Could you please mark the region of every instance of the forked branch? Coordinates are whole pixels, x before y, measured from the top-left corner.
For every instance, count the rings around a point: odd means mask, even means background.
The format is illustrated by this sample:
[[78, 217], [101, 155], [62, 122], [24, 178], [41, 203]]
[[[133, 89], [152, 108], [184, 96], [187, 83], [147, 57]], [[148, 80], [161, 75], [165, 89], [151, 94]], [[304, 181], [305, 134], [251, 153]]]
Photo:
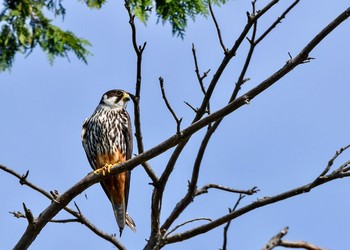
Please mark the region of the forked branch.
[[271, 250], [279, 246], [287, 248], [301, 248], [309, 250], [327, 250], [319, 247], [307, 242], [303, 241], [289, 241], [281, 239], [288, 233], [289, 228], [287, 227], [286, 227], [279, 232], [279, 233], [272, 237], [262, 250]]
[[181, 130], [180, 126], [182, 121], [182, 118], [178, 118], [175, 112], [171, 106], [167, 98], [164, 88], [164, 79], [161, 77], [159, 77], [159, 82], [162, 95], [162, 97], [169, 111], [172, 115], [176, 123], [177, 131], [177, 133], [180, 137], [181, 135]]
[[[178, 234], [173, 235], [164, 239], [164, 244], [169, 244], [191, 238], [197, 235], [202, 234], [227, 222], [234, 219], [239, 217], [249, 212], [258, 208], [290, 198], [299, 195], [304, 194], [307, 189], [311, 183], [310, 183], [279, 194], [271, 197], [266, 197], [259, 199], [253, 203], [245, 206], [241, 208], [227, 214], [211, 222], [206, 224]], [[331, 181], [347, 177], [350, 177], [350, 168], [343, 169], [344, 163], [337, 169], [328, 175], [324, 175], [322, 179], [313, 186], [312, 189], [316, 187], [324, 184]]]

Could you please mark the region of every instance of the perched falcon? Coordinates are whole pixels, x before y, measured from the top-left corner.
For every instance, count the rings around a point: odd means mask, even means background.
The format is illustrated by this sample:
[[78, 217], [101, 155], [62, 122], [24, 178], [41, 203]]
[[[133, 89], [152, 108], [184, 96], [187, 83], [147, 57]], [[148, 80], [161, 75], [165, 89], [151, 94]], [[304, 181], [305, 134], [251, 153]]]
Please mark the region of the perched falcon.
[[[110, 90], [103, 95], [99, 104], [93, 114], [84, 121], [82, 131], [82, 143], [89, 162], [95, 173], [102, 172], [104, 174], [108, 172], [113, 165], [124, 162], [132, 157], [132, 133], [130, 119], [129, 115], [126, 110], [126, 105], [130, 98], [129, 94], [122, 90]], [[119, 174], [111, 176], [101, 182], [102, 187], [112, 204], [115, 216], [121, 235], [126, 223], [134, 232], [136, 228], [135, 224], [131, 218], [127, 213], [127, 209], [131, 171], [127, 171]]]

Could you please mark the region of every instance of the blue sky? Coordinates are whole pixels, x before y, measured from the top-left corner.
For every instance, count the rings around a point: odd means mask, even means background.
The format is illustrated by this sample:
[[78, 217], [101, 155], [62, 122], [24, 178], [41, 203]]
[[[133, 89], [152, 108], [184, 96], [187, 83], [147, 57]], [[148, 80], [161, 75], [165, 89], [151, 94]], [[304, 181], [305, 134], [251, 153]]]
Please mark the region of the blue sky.
[[[18, 54], [11, 72], [0, 73], [0, 162], [20, 173], [30, 170], [29, 180], [47, 190], [57, 190], [62, 193], [91, 171], [81, 144], [80, 134], [82, 121], [93, 112], [102, 94], [109, 89], [120, 88], [134, 92], [136, 58], [132, 47], [127, 14], [121, 1], [110, 2], [99, 11], [89, 9], [76, 0], [65, 3], [67, 13], [64, 23], [57, 19], [55, 23], [89, 40], [93, 44], [87, 66], [70, 54], [70, 62], [59, 57], [51, 67], [45, 54], [36, 49], [27, 59]], [[244, 199], [240, 205], [249, 204], [258, 198], [277, 194], [312, 181], [323, 169], [336, 150], [350, 143], [349, 128], [350, 80], [348, 59], [350, 55], [350, 24], [347, 20], [319, 45], [310, 55], [316, 59], [295, 69], [291, 73], [246, 106], [226, 118], [213, 137], [204, 158], [198, 187], [208, 183], [215, 183], [241, 189], [258, 186], [261, 191], [255, 195]], [[142, 125], [145, 148], [149, 149], [174, 134], [176, 126], [161, 97], [158, 80], [159, 76], [163, 76], [169, 100], [179, 117], [183, 117], [182, 128], [190, 124], [194, 114], [183, 101], [199, 107], [202, 96], [195, 76], [191, 47], [195, 43], [201, 71], [211, 69], [206, 84], [224, 57], [212, 21], [201, 17], [189, 23], [185, 39], [173, 37], [169, 25], [156, 24], [158, 19], [151, 17], [146, 27], [137, 21], [138, 43], [148, 42], [143, 56]], [[259, 209], [233, 221], [229, 233], [229, 249], [260, 249], [273, 235], [286, 226], [291, 227], [286, 240], [305, 240], [329, 249], [346, 249], [349, 245], [349, 180], [341, 179], [324, 185], [307, 194]], [[241, 93], [255, 86], [282, 66], [289, 58], [288, 53], [295, 56], [316, 33], [348, 7], [345, 1], [322, 1], [311, 0], [302, 2], [259, 46], [247, 74], [250, 79], [243, 88]], [[20, 186], [17, 180], [4, 172], [0, 172], [1, 189], [0, 220], [1, 244], [3, 249], [11, 249], [25, 230], [28, 221], [14, 218], [7, 212], [22, 210], [22, 201], [37, 215], [49, 205], [49, 201], [37, 193], [24, 186]], [[120, 241], [129, 249], [142, 249], [150, 232], [150, 203], [152, 191], [149, 178], [140, 166], [133, 171], [128, 210], [136, 222], [138, 230], [136, 234], [126, 229]], [[112, 245], [96, 236], [80, 224], [47, 224], [30, 249], [114, 249]], [[180, 159], [169, 181], [163, 203], [162, 217], [163, 221], [186, 191], [196, 153], [204, 132], [200, 131], [190, 142]], [[109, 202], [99, 185], [95, 185], [75, 199], [83, 213], [98, 227], [111, 234], [118, 230]], [[208, 194], [198, 197], [180, 217], [174, 226], [192, 218], [202, 217], [219, 218], [236, 202], [237, 196], [212, 189]], [[225, 45], [230, 48], [246, 23], [246, 10], [250, 10], [250, 1], [231, 1], [221, 8], [214, 8], [221, 28]], [[225, 105], [242, 66], [248, 43], [246, 42], [225, 71], [213, 96], [211, 109], [215, 110]], [[222, 246], [222, 226], [204, 235], [165, 249], [218, 249]], [[258, 33], [276, 19], [291, 1], [281, 1], [258, 25]], [[149, 162], [159, 176], [172, 150]], [[345, 153], [335, 165], [339, 165], [350, 158], [350, 153]], [[200, 224], [198, 222], [179, 229], [178, 232]], [[56, 218], [70, 218], [63, 211]], [[259, 8], [269, 1], [258, 1]], [[127, 109], [132, 113], [132, 103]]]

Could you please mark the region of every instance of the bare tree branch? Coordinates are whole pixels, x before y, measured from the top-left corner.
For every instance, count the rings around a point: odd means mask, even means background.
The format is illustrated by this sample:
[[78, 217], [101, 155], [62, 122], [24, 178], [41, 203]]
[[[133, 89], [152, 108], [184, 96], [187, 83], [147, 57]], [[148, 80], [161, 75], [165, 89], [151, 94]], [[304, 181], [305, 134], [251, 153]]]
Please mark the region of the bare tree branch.
[[[204, 155], [208, 144], [211, 137], [216, 130], [220, 124], [223, 118], [223, 117], [215, 121], [214, 125], [209, 124], [208, 129], [203, 139], [199, 149], [197, 153], [195, 162], [193, 168], [191, 180], [189, 184], [188, 192], [186, 194], [176, 206], [171, 213], [162, 226], [160, 231], [165, 231], [169, 229], [170, 226], [174, 221], [187, 207], [192, 201], [194, 196], [196, 195], [196, 191], [199, 174], [200, 169], [202, 161]], [[197, 77], [199, 76], [198, 64], [197, 63], [195, 50], [193, 45], [192, 49], [195, 62]], [[256, 32], [256, 23], [255, 21], [253, 31], [253, 40]], [[253, 13], [255, 16], [255, 2], [252, 2], [253, 8]], [[237, 84], [233, 95], [236, 95], [235, 91], [241, 88]], [[254, 49], [254, 46], [251, 46], [251, 54]], [[204, 92], [205, 96], [203, 97], [205, 98], [208, 92]], [[252, 54], [248, 55], [249, 61], [251, 57], [251, 55]], [[199, 81], [202, 85], [200, 77]], [[209, 99], [208, 104], [209, 106]]]
[[183, 102], [189, 107], [196, 113], [198, 110], [198, 109], [193, 107], [192, 105], [185, 101]]
[[276, 4], [278, 3], [278, 0], [273, 0], [257, 13], [254, 15], [249, 15], [248, 21], [246, 25], [238, 38], [232, 47], [225, 55], [220, 65], [214, 75], [207, 89], [206, 94], [198, 111], [196, 116], [193, 121], [194, 122], [198, 121], [205, 113], [206, 108], [213, 92], [223, 72], [226, 68], [231, 59], [234, 57], [241, 44], [244, 40], [254, 23], [269, 10]]
[[313, 244], [303, 241], [291, 241], [281, 240], [280, 244], [278, 245], [287, 248], [303, 248], [309, 250], [325, 250], [327, 249], [316, 246]]
[[[275, 0], [268, 4], [255, 15], [250, 17], [247, 24], [231, 49], [225, 55], [221, 63], [213, 77], [204, 97], [201, 106], [197, 111], [192, 123], [193, 125], [202, 121], [211, 116], [201, 119], [206, 112], [210, 99], [218, 81], [220, 79], [221, 75], [232, 58], [236, 53], [242, 42], [254, 23], [279, 1]], [[152, 226], [151, 239], [159, 239], [160, 230], [159, 229], [160, 213], [162, 205], [162, 199], [165, 187], [168, 179], [173, 170], [177, 160], [182, 151], [185, 147], [191, 136], [186, 136], [184, 134], [170, 158], [166, 167], [158, 182], [157, 186], [154, 190], [152, 197], [152, 206], [151, 210], [152, 212], [151, 216]], [[167, 219], [161, 228], [168, 228], [171, 224], [180, 210], [174, 208], [173, 216]], [[183, 206], [178, 206], [178, 208], [184, 209], [188, 204], [193, 189], [188, 192], [187, 197], [183, 199]], [[150, 240], [144, 249], [152, 249], [158, 242]], [[207, 132], [207, 135], [203, 142], [200, 150], [205, 150], [206, 146], [205, 144], [209, 141], [210, 136]], [[247, 98], [243, 97], [240, 101], [243, 101], [242, 105], [247, 103]], [[198, 157], [197, 163], [201, 161], [201, 157]], [[210, 133], [214, 132], [216, 128], [213, 128]], [[220, 119], [219, 117], [214, 120]], [[225, 107], [229, 108], [229, 105]]]
[[[73, 219], [63, 219], [57, 220], [53, 219], [49, 221], [52, 223], [64, 223], [79, 222], [80, 224], [80, 219], [78, 219], [74, 218], [76, 219], [71, 218]], [[27, 219], [26, 215], [19, 211], [15, 212], [15, 211], [11, 212], [8, 213], [12, 214], [14, 217], [19, 218], [25, 218]]]
[[[223, 233], [223, 245], [221, 250], [226, 250], [227, 248], [228, 235], [227, 237], [229, 226], [230, 228], [231, 220], [227, 222], [224, 228]], [[246, 195], [240, 194], [235, 204], [231, 210], [229, 207], [229, 213], [230, 213], [236, 210], [238, 206], [241, 201], [245, 196]]]
[[[206, 90], [203, 81], [203, 79], [207, 77], [209, 72], [210, 72], [210, 69], [204, 72], [203, 75], [200, 74], [197, 57], [196, 52], [196, 50], [194, 44], [192, 44], [192, 52], [194, 60], [195, 67], [195, 71], [198, 81], [199, 84], [203, 94], [206, 95]], [[207, 111], [208, 114], [210, 114], [210, 102], [208, 102]], [[185, 103], [189, 106], [194, 110], [192, 106], [190, 106], [186, 101]], [[194, 111], [196, 112], [199, 110], [197, 109]]]
[[31, 211], [31, 210], [26, 207], [25, 203], [22, 203], [25, 214], [25, 218], [27, 219], [29, 226], [35, 225], [34, 224], [34, 217]]
[[[250, 44], [250, 47], [245, 60], [243, 67], [236, 83], [236, 85], [230, 98], [229, 102], [231, 102], [235, 100], [242, 86], [246, 81], [245, 76], [252, 58], [252, 56], [256, 46], [255, 40], [257, 29], [257, 20], [253, 23], [253, 27], [252, 34], [250, 39], [247, 38]], [[256, 15], [256, 9], [255, 5], [256, 1], [251, 1], [252, 7], [252, 11], [253, 15]], [[221, 120], [216, 122], [219, 123], [215, 126], [219, 126], [221, 122]]]
[[[328, 161], [328, 163], [326, 167], [321, 173], [310, 185], [306, 190], [307, 191], [314, 187], [329, 171], [331, 167], [332, 167], [334, 162], [337, 158], [340, 155], [346, 150], [350, 147], [350, 144], [346, 146], [342, 148], [341, 148], [337, 151], [336, 152], [334, 156]], [[344, 164], [339, 168], [344, 170]], [[345, 165], [348, 165], [348, 162], [346, 162]], [[345, 171], [347, 171], [346, 169]]]
[[174, 227], [173, 229], [169, 230], [169, 232], [164, 236], [166, 237], [175, 231], [182, 226], [183, 226], [192, 222], [197, 221], [204, 220], [209, 221], [213, 221], [209, 218], [203, 217], [199, 218], [197, 218], [186, 221]]
[[[288, 198], [303, 194], [306, 192], [310, 191], [309, 187], [311, 183], [310, 183], [285, 192], [274, 196], [262, 198], [251, 204], [245, 206], [241, 208], [219, 218], [209, 223], [175, 235], [168, 237], [164, 240], [164, 244], [169, 244], [191, 238], [197, 235], [202, 234], [227, 222], [243, 215], [251, 211], [264, 206], [277, 202], [281, 201]], [[337, 179], [348, 177], [350, 176], [350, 172], [348, 171], [345, 172], [340, 166], [339, 168], [328, 175], [325, 175], [313, 188], [331, 181]]]
[[280, 22], [281, 24], [281, 22], [286, 16], [300, 1], [301, 0], [296, 0], [284, 11], [280, 17], [278, 17], [276, 21], [267, 29], [266, 30], [255, 42], [256, 45], [262, 41]]
[[[142, 76], [142, 55], [147, 43], [145, 41], [142, 46], [138, 46], [137, 42], [136, 33], [136, 27], [134, 21], [135, 17], [132, 13], [128, 1], [125, 1], [124, 4], [129, 16], [129, 22], [132, 32], [132, 41], [133, 47], [137, 57], [135, 92], [135, 95], [131, 95], [134, 105], [134, 114], [135, 136], [137, 141], [138, 153], [140, 154], [144, 152], [144, 148], [142, 132], [141, 128], [140, 101], [141, 88]], [[148, 175], [151, 179], [154, 184], [159, 180], [154, 171], [148, 163], [145, 162], [141, 164]]]
[[218, 38], [221, 46], [224, 52], [224, 54], [227, 54], [228, 52], [228, 48], [224, 45], [222, 37], [220, 28], [216, 19], [216, 18], [212, 9], [211, 1], [209, 0], [208, 1], [208, 3], [210, 14], [215, 25], [217, 33]]
[[277, 246], [279, 246], [280, 242], [283, 236], [284, 237], [288, 232], [289, 228], [287, 227], [286, 227], [283, 229], [277, 234], [270, 239], [268, 243], [264, 246], [263, 250], [270, 250]]
[[208, 189], [212, 188], [221, 190], [234, 193], [250, 195], [257, 193], [260, 190], [256, 188], [258, 187], [253, 187], [252, 189], [246, 190], [240, 190], [231, 188], [216, 184], [206, 184], [201, 188], [197, 190], [196, 191], [195, 195], [197, 196], [208, 192]]
[[164, 88], [164, 79], [161, 77], [159, 77], [159, 82], [162, 95], [162, 97], [169, 111], [172, 115], [176, 123], [177, 127], [177, 134], [181, 136], [181, 130], [180, 126], [181, 124], [182, 118], [179, 119], [171, 106], [166, 96]]
[[[110, 242], [119, 249], [124, 249], [124, 246], [114, 237], [106, 233], [99, 229], [84, 216], [83, 216], [78, 208], [78, 212], [77, 212], [67, 206], [61, 209], [63, 209], [72, 215], [77, 218], [77, 222], [79, 222], [87, 227], [94, 233], [98, 236]], [[9, 168], [5, 166], [0, 164], [0, 169], [18, 178], [21, 185], [25, 185], [38, 192], [47, 198], [55, 203], [59, 204], [57, 201], [57, 197], [59, 196], [58, 192], [47, 192], [41, 188], [34, 184], [29, 181], [28, 180], [29, 171], [27, 171], [25, 175], [21, 175]], [[24, 219], [28, 217], [20, 212], [9, 212], [18, 218], [23, 217], [18, 215], [22, 214]], [[53, 222], [56, 220], [51, 219], [55, 216], [51, 216], [53, 217], [48, 221]], [[32, 217], [34, 222], [39, 219]]]
[[319, 247], [307, 242], [303, 241], [290, 241], [282, 240], [282, 239], [288, 232], [289, 228], [287, 227], [286, 227], [277, 234], [270, 239], [268, 243], [264, 246], [263, 250], [271, 250], [278, 246], [284, 247], [287, 248], [303, 248], [309, 250], [327, 250]]

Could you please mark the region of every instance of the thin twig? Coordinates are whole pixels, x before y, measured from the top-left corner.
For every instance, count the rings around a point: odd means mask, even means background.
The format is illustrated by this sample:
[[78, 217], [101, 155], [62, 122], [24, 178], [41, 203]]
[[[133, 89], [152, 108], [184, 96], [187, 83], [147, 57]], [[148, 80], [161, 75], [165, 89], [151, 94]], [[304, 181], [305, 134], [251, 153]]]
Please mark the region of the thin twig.
[[217, 21], [213, 11], [212, 9], [211, 0], [208, 0], [209, 11], [210, 11], [211, 16], [216, 28], [218, 38], [221, 46], [223, 50], [225, 55], [227, 54], [229, 50], [228, 49], [224, 44], [223, 41], [220, 28]]
[[234, 193], [242, 194], [251, 195], [258, 192], [260, 190], [256, 188], [258, 187], [254, 187], [251, 189], [247, 190], [243, 190], [235, 189], [231, 188], [216, 184], [206, 184], [201, 188], [196, 191], [195, 195], [197, 196], [208, 192], [208, 189], [212, 188], [221, 190]]
[[203, 217], [199, 217], [201, 218], [197, 218], [186, 221], [176, 226], [172, 229], [166, 234], [165, 235], [164, 237], [166, 237], [175, 231], [179, 228], [189, 223], [191, 223], [195, 221], [205, 220], [207, 221], [211, 221], [209, 222], [213, 221], [209, 218]]
[[[222, 250], [226, 250], [227, 248], [227, 244], [228, 238], [227, 233], [228, 235], [228, 230], [231, 224], [231, 220], [227, 222], [224, 228], [223, 233], [223, 243]], [[240, 194], [235, 204], [231, 210], [229, 207], [229, 213], [230, 213], [236, 210], [238, 206], [241, 201], [245, 196], [244, 194]]]
[[152, 183], [156, 184], [158, 182], [158, 178], [155, 172], [152, 168], [150, 164], [146, 161], [141, 164], [148, 175], [151, 178], [152, 182]]
[[[192, 44], [192, 52], [194, 60], [195, 67], [195, 71], [198, 81], [199, 84], [203, 94], [206, 95], [206, 90], [203, 82], [204, 78], [206, 78], [207, 77], [209, 72], [210, 72], [210, 69], [204, 72], [202, 76], [201, 76], [198, 64], [197, 56], [195, 46], [196, 45]], [[210, 102], [208, 102], [207, 111], [208, 114], [210, 114]]]
[[256, 45], [262, 41], [280, 22], [281, 24], [282, 19], [284, 19], [289, 12], [300, 2], [300, 0], [296, 0], [284, 11], [280, 17], [278, 17], [276, 21], [267, 29], [266, 30], [255, 42]]
[[77, 210], [80, 215], [82, 214], [80, 209], [76, 202], [74, 200], [74, 204]]
[[[257, 24], [258, 20], [256, 20], [253, 24], [253, 28], [251, 38], [247, 40], [250, 42], [250, 47], [245, 60], [243, 67], [236, 83], [235, 87], [229, 100], [229, 103], [235, 100], [236, 99], [238, 94], [241, 89], [242, 85], [247, 81], [245, 77], [247, 71], [251, 61], [254, 51], [256, 47], [255, 39], [257, 31]], [[252, 11], [255, 16], [256, 14], [256, 9], [255, 5], [256, 1], [251, 1], [252, 7]], [[221, 123], [221, 119], [220, 121], [216, 121], [218, 122]]]
[[34, 217], [31, 211], [31, 210], [26, 207], [25, 203], [22, 203], [25, 214], [25, 218], [26, 218], [29, 224], [29, 225], [34, 223], [35, 219], [34, 221]]
[[196, 113], [198, 110], [198, 109], [193, 107], [192, 105], [185, 101], [183, 102], [189, 107]]
[[181, 136], [181, 130], [180, 126], [181, 124], [182, 118], [179, 119], [171, 106], [166, 96], [166, 94], [164, 88], [164, 79], [161, 77], [159, 77], [159, 82], [162, 95], [162, 97], [169, 111], [172, 115], [176, 123], [177, 127], [177, 134]]
[[[64, 223], [79, 222], [80, 224], [81, 220], [76, 218], [70, 218], [72, 219], [66, 219], [55, 220], [53, 219], [49, 221], [52, 223]], [[15, 217], [18, 218], [27, 218], [26, 215], [19, 211], [15, 212], [8, 212], [11, 214]]]
[[350, 171], [350, 160], [342, 164], [339, 170], [340, 171], [344, 173]]
[[[336, 151], [335, 155], [329, 160], [327, 165], [323, 171], [320, 174], [310, 185], [310, 186], [305, 189], [305, 192], [307, 192], [316, 185], [317, 185], [318, 181], [319, 183], [323, 177], [328, 173], [330, 169], [333, 165], [335, 160], [346, 150], [350, 147], [350, 144], [344, 147], [343, 147]], [[344, 164], [339, 168], [343, 170], [344, 170]], [[345, 163], [346, 166], [348, 164], [346, 163]]]

